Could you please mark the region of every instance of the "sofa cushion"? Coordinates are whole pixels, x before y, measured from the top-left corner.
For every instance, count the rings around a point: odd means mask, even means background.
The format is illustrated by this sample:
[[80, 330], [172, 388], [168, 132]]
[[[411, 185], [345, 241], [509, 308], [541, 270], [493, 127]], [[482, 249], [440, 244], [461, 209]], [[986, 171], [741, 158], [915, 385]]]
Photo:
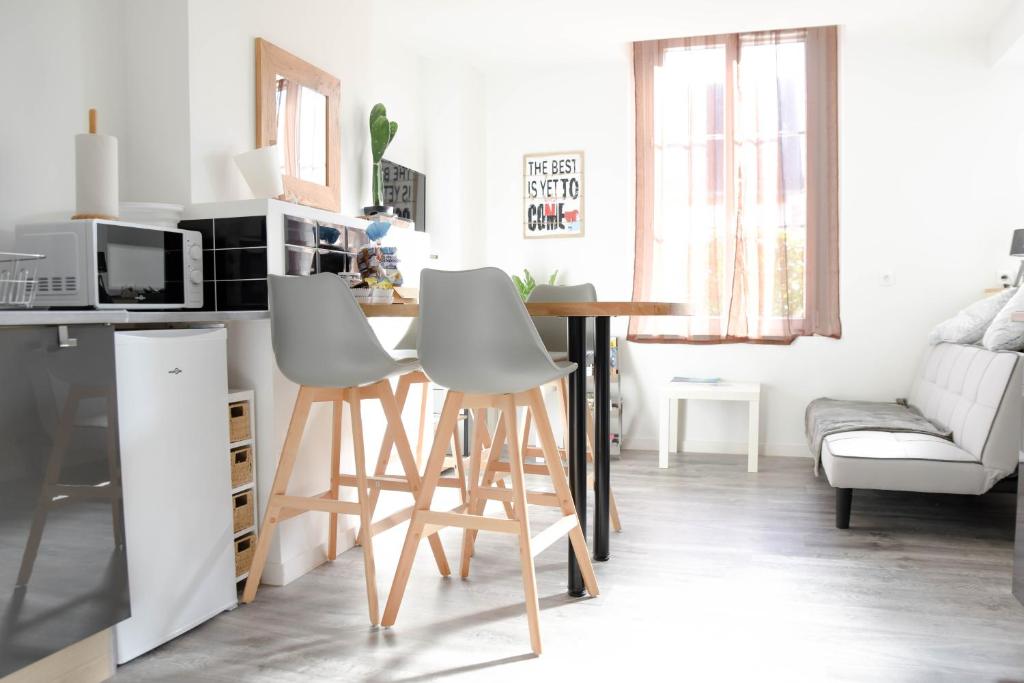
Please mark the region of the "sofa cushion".
[[1017, 288], [1007, 288], [998, 293], [981, 300], [961, 310], [953, 317], [937, 325], [929, 335], [928, 342], [933, 345], [943, 342], [963, 344], [973, 344], [981, 341], [990, 325], [1005, 305], [1017, 292]]
[[945, 439], [924, 434], [858, 431], [836, 434], [826, 437], [822, 445], [821, 462], [830, 483], [833, 487], [946, 493], [977, 494], [985, 492], [999, 477], [997, 473], [986, 470], [976, 456]]
[[[909, 396], [909, 403], [935, 424], [952, 432], [954, 443], [981, 460], [996, 415], [1002, 404], [1018, 362], [1018, 354], [1010, 352], [993, 352], [979, 347], [950, 344], [941, 344], [929, 348]], [[1016, 460], [1016, 449], [1011, 449], [1008, 457]]]
[[985, 331], [982, 340], [984, 347], [993, 351], [999, 351], [1003, 350], [1016, 351], [1024, 349], [1024, 323], [1012, 321], [1012, 315], [1024, 307], [1024, 288], [1020, 288], [1001, 308]]

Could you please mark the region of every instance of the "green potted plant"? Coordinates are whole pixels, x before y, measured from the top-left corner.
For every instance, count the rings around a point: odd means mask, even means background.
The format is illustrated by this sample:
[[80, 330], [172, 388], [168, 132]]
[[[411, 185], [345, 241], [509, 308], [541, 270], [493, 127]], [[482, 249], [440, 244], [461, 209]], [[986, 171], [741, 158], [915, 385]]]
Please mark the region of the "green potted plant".
[[[530, 294], [535, 288], [537, 283], [529, 270], [524, 268], [522, 279], [517, 275], [512, 275], [512, 279], [524, 303], [528, 299]], [[548, 284], [553, 285], [556, 283], [559, 271], [555, 270], [548, 279]]]
[[394, 138], [398, 128], [397, 122], [388, 119], [385, 106], [381, 103], [377, 103], [372, 107], [369, 117], [372, 163], [372, 196], [373, 206], [364, 207], [364, 215], [393, 214], [394, 208], [383, 204], [383, 181], [381, 164], [385, 151]]

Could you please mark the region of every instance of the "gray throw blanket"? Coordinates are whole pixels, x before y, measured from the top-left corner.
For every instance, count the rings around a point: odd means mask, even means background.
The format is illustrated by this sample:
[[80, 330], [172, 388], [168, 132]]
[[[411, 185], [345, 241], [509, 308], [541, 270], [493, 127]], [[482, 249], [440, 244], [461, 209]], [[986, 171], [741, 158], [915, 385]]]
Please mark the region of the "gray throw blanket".
[[952, 439], [952, 432], [939, 428], [913, 408], [907, 405], [905, 400], [889, 403], [881, 402], [837, 400], [826, 398], [817, 398], [808, 405], [805, 414], [805, 431], [814, 461], [814, 470], [817, 475], [820, 460], [822, 443], [826, 436], [839, 433], [864, 430], [890, 432], [920, 433]]

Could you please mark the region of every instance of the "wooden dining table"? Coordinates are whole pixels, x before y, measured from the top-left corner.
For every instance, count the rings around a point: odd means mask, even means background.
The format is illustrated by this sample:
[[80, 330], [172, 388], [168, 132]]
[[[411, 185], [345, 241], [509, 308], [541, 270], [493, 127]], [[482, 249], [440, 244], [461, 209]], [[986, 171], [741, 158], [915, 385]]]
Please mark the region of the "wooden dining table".
[[[582, 529], [586, 530], [588, 479], [586, 452], [587, 445], [586, 336], [587, 318], [594, 318], [595, 342], [593, 365], [595, 409], [594, 422], [594, 520], [592, 550], [595, 561], [607, 561], [610, 557], [610, 505], [609, 409], [610, 389], [610, 318], [614, 316], [689, 316], [689, 306], [683, 303], [632, 301], [600, 301], [596, 302], [560, 302], [526, 303], [528, 314], [537, 317], [563, 317], [567, 319], [568, 343], [568, 359], [578, 365], [569, 378], [569, 394], [568, 447], [570, 487]], [[413, 318], [419, 315], [419, 306], [415, 303], [394, 303], [390, 304], [361, 304], [366, 317]], [[570, 545], [568, 552], [568, 593], [577, 597], [584, 595], [584, 586], [576, 559]]]

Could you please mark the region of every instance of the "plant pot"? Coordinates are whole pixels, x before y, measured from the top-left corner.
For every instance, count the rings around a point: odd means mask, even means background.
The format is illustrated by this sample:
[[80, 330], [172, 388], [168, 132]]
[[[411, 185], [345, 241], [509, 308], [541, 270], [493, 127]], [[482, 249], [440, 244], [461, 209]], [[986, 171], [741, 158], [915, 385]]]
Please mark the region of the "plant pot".
[[378, 205], [375, 206], [366, 206], [363, 210], [363, 215], [367, 216], [384, 215], [390, 216], [394, 215], [394, 206]]

